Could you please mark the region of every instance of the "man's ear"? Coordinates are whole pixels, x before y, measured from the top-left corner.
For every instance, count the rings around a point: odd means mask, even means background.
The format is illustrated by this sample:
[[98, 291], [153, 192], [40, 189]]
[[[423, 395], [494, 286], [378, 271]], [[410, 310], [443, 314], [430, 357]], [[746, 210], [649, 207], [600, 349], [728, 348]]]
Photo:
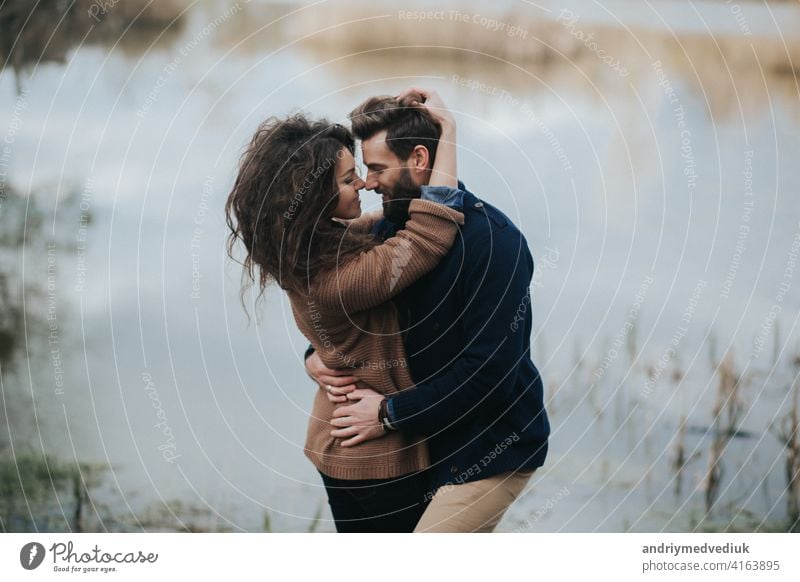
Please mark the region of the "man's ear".
[[417, 145], [412, 152], [410, 163], [411, 169], [416, 173], [422, 173], [430, 170], [429, 163], [430, 157], [428, 149], [423, 145]]

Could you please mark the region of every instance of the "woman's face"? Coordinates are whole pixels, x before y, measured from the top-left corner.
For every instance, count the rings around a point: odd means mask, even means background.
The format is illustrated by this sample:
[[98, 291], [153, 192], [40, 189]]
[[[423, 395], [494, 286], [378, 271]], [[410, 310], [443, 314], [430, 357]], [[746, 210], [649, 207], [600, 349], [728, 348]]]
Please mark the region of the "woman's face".
[[358, 218], [361, 214], [361, 206], [359, 196], [359, 191], [364, 187], [365, 183], [358, 175], [355, 168], [355, 161], [353, 155], [346, 149], [342, 149], [335, 167], [336, 184], [339, 196], [338, 203], [332, 214], [333, 218], [346, 219], [351, 219]]

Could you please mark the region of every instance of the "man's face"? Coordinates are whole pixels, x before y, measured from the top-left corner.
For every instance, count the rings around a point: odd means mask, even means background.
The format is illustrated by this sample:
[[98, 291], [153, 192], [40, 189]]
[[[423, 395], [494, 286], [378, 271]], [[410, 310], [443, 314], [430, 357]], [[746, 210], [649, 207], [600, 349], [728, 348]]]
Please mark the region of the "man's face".
[[408, 210], [411, 200], [420, 197], [420, 186], [408, 166], [409, 160], [400, 160], [389, 148], [385, 141], [386, 131], [384, 130], [365, 140], [361, 144], [363, 160], [367, 168], [366, 188], [374, 191], [382, 196], [383, 200], [384, 217], [402, 227], [408, 219]]

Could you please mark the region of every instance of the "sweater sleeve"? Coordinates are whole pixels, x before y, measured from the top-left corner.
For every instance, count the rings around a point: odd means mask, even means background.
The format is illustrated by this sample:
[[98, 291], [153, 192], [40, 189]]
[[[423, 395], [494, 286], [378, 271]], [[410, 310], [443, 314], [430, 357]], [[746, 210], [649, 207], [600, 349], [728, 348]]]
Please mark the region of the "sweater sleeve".
[[383, 211], [381, 210], [363, 214], [358, 218], [346, 221], [347, 228], [355, 232], [366, 233], [370, 232], [374, 226], [383, 216]]
[[[515, 325], [520, 308], [530, 301], [530, 285], [533, 273], [533, 261], [524, 238], [516, 229], [501, 229], [496, 236], [476, 245], [465, 265], [464, 284], [467, 300], [462, 321], [464, 348], [441, 375], [392, 396], [389, 401], [390, 421], [400, 430], [430, 434], [464, 417], [479, 413], [486, 406], [496, 410], [495, 404], [511, 401], [520, 361], [529, 356], [522, 326]], [[530, 317], [530, 310], [526, 308], [526, 317]]]
[[395, 236], [349, 260], [335, 269], [320, 275], [315, 285], [314, 295], [320, 304], [341, 309], [347, 312], [361, 311], [386, 302], [421, 277], [432, 270], [449, 251], [454, 243], [459, 225], [463, 225], [464, 219], [460, 204], [461, 196], [453, 194], [453, 188], [422, 189], [426, 197], [412, 200], [409, 207], [409, 219], [404, 229], [398, 231]]

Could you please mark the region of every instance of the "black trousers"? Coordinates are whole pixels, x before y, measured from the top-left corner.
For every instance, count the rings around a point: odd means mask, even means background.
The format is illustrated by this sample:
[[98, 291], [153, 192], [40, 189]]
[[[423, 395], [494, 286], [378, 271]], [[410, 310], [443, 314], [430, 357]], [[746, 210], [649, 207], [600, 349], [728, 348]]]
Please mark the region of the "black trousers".
[[415, 473], [389, 479], [349, 480], [336, 479], [320, 473], [324, 483], [338, 533], [397, 533], [412, 532], [425, 510], [432, 495], [429, 491], [426, 471]]

